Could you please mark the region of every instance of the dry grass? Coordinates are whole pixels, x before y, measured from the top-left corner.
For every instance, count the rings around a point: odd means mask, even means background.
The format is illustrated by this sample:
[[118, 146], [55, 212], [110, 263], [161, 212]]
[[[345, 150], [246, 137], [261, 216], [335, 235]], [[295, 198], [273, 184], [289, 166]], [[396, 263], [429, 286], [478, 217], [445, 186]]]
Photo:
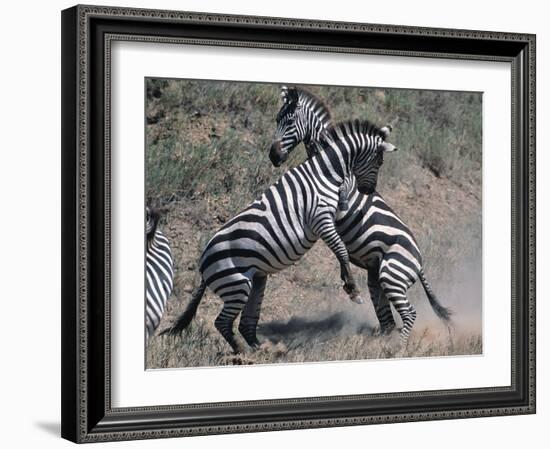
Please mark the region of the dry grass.
[[353, 335], [327, 340], [323, 337], [308, 339], [307, 344], [289, 346], [282, 342], [276, 343], [265, 341], [258, 350], [236, 355], [229, 353], [223, 342], [204, 329], [204, 325], [200, 324], [185, 332], [184, 336], [169, 339], [159, 338], [152, 340], [147, 361], [148, 368], [170, 368], [281, 363], [296, 363], [398, 358], [437, 357], [482, 354], [482, 340], [480, 335], [460, 335], [451, 337], [439, 334], [436, 338], [426, 338], [424, 333], [412, 335], [406, 348], [402, 348], [394, 339], [364, 335]]
[[417, 357], [435, 357], [482, 354], [482, 339], [480, 334], [442, 329], [435, 324], [417, 326], [412, 334], [406, 347], [401, 346], [396, 333], [391, 336], [372, 336], [369, 329], [354, 322], [353, 317], [342, 311], [324, 316], [294, 317], [288, 320], [264, 322], [260, 328], [259, 333], [264, 342], [258, 350], [235, 355], [228, 352], [227, 345], [215, 330], [210, 322], [204, 319], [198, 319], [179, 337], [155, 337], [151, 341], [147, 357], [147, 367], [152, 368], [165, 368], [282, 363], [294, 363]]

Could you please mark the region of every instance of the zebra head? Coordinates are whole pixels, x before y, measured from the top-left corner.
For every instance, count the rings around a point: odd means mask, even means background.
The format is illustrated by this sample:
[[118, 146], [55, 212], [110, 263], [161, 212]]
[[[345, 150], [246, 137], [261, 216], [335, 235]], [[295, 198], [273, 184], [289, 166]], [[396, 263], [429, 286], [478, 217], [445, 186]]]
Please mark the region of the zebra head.
[[357, 155], [352, 170], [356, 178], [358, 191], [363, 194], [371, 194], [376, 190], [379, 171], [383, 163], [384, 157], [384, 153], [398, 150], [394, 145], [386, 141], [393, 127], [389, 125], [379, 129], [374, 127], [367, 122], [362, 123], [363, 132], [361, 133], [365, 138], [362, 145], [358, 149]]
[[303, 88], [282, 86], [281, 91], [281, 96], [283, 104], [276, 117], [277, 126], [273, 142], [270, 149], [270, 159], [274, 166], [279, 166], [286, 161], [289, 155], [300, 142], [304, 142], [309, 157], [317, 153], [316, 143], [320, 135], [331, 123], [331, 117], [329, 109], [320, 98]]
[[363, 194], [371, 194], [376, 190], [379, 170], [383, 163], [384, 153], [398, 150], [394, 145], [386, 141], [391, 131], [391, 126], [379, 128], [367, 121], [356, 120], [337, 124], [323, 135], [322, 146], [327, 149], [332, 148], [334, 156], [330, 156], [336, 164], [339, 159], [347, 168], [344, 177], [351, 173], [355, 176], [358, 191]]
[[274, 166], [278, 167], [287, 160], [289, 154], [299, 143], [303, 139], [304, 127], [299, 122], [299, 96], [296, 89], [283, 86], [281, 90], [281, 97], [283, 101], [283, 105], [277, 115], [276, 120], [277, 125], [273, 142], [270, 149], [269, 157]]

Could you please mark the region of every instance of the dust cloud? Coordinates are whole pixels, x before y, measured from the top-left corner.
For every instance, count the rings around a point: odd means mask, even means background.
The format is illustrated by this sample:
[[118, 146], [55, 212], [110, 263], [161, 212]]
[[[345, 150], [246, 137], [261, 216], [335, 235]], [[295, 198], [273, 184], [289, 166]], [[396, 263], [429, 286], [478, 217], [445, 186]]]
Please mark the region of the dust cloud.
[[[447, 279], [436, 279], [433, 283], [428, 272], [427, 276], [440, 302], [452, 311], [450, 326], [439, 318], [431, 308], [424, 291], [419, 281], [409, 290], [408, 298], [417, 310], [417, 316], [412, 335], [420, 336], [428, 342], [442, 338], [447, 338], [450, 330], [454, 337], [478, 337], [482, 335], [482, 275], [481, 252], [474, 257], [460, 262]], [[323, 310], [315, 309], [311, 307], [300, 311], [288, 319], [280, 319], [259, 323], [259, 334], [276, 344], [282, 342], [290, 349], [303, 348], [343, 336], [364, 335], [374, 335], [379, 325], [367, 289], [364, 290], [365, 303], [360, 305], [337, 299], [334, 305]], [[400, 319], [394, 309], [394, 317], [398, 328], [402, 327]]]

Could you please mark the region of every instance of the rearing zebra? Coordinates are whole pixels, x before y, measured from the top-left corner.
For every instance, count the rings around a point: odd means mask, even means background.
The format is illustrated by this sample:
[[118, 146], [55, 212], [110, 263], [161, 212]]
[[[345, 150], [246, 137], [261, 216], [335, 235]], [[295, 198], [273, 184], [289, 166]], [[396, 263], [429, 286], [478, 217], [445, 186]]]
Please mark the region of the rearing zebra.
[[171, 293], [173, 286], [173, 261], [171, 251], [168, 240], [158, 228], [158, 224], [160, 217], [160, 212], [158, 209], [146, 207], [146, 214], [146, 310], [145, 321], [146, 343], [148, 343], [150, 337], [158, 326], [163, 315], [167, 300]]
[[212, 238], [206, 246], [200, 260], [201, 284], [193, 294], [191, 301], [184, 312], [167, 332], [177, 334], [187, 327], [196, 313], [199, 304], [207, 286], [223, 300], [223, 309], [215, 321], [216, 327], [236, 353], [241, 351], [233, 332], [233, 322], [242, 311], [239, 330], [248, 344], [253, 348], [259, 345], [256, 335], [256, 328], [267, 275], [280, 271], [294, 264], [321, 238], [338, 258], [345, 290], [353, 301], [362, 302], [350, 269], [348, 253], [344, 244], [336, 231], [334, 221], [339, 199], [339, 189], [346, 178], [353, 173], [357, 181], [359, 190], [369, 194], [375, 190], [382, 153], [395, 150], [393, 145], [384, 141], [387, 135], [380, 129], [368, 122], [353, 121], [340, 124], [324, 134], [324, 151], [288, 171], [257, 200], [223, 226]]
[[[340, 213], [336, 222], [336, 228], [348, 250], [351, 262], [360, 267], [368, 269], [368, 287], [380, 325], [380, 333], [390, 333], [395, 327], [395, 323], [389, 302], [394, 305], [403, 322], [401, 333], [402, 340], [406, 342], [416, 318], [416, 309], [407, 301], [406, 292], [416, 281], [420, 279], [432, 308], [441, 319], [448, 321], [452, 312], [440, 304], [426, 278], [424, 273], [421, 254], [413, 234], [378, 193], [365, 196], [358, 193], [355, 184], [355, 179], [351, 176], [340, 191]], [[330, 110], [317, 96], [302, 88], [291, 88], [283, 87], [281, 94], [284, 103], [277, 116], [277, 125], [274, 141], [270, 149], [270, 159], [275, 166], [279, 166], [285, 161], [292, 150], [303, 140], [309, 158], [323, 151], [323, 136], [332, 125]], [[382, 129], [386, 136], [391, 131], [391, 127]]]

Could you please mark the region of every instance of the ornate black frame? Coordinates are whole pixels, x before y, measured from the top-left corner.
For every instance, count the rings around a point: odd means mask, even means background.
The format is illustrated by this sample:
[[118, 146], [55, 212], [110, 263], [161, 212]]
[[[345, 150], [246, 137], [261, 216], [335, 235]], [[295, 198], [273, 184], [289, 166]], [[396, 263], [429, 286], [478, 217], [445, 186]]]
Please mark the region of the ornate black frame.
[[[76, 442], [153, 438], [220, 433], [258, 431], [535, 413], [535, 35], [287, 19], [89, 6], [76, 6], [62, 12], [62, 436]], [[512, 344], [512, 386], [475, 389], [275, 400], [113, 409], [110, 403], [110, 47], [113, 40], [131, 40], [304, 50], [505, 61], [512, 66]]]

